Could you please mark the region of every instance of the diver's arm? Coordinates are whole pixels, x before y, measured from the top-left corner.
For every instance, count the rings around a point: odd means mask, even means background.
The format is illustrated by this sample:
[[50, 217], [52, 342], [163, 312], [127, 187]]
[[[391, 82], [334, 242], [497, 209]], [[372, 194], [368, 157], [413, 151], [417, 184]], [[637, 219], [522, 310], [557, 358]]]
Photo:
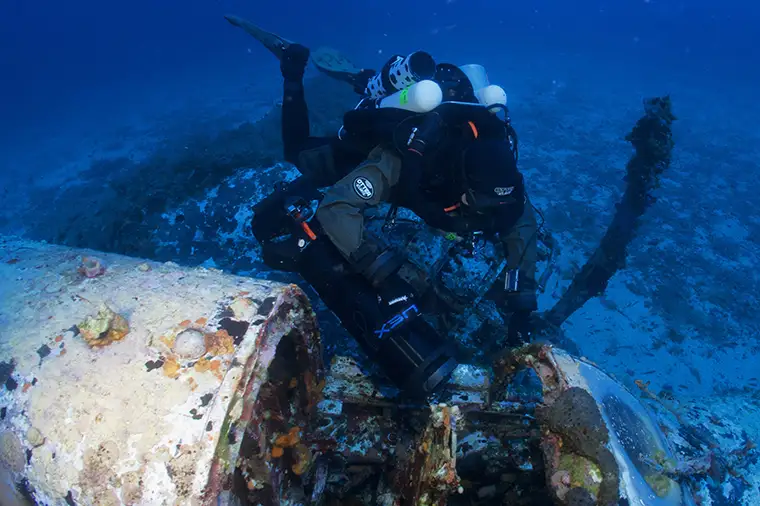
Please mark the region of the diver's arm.
[[437, 112], [427, 114], [422, 124], [412, 132], [407, 143], [407, 149], [403, 154], [403, 161], [398, 183], [393, 189], [394, 202], [411, 210], [431, 227], [459, 234], [464, 234], [469, 230], [468, 222], [464, 219], [450, 215], [436, 203], [429, 201], [420, 190], [424, 170], [423, 166], [426, 151], [440, 140], [439, 132], [442, 125], [442, 119]]
[[404, 164], [402, 170], [402, 178], [393, 189], [393, 203], [411, 210], [429, 226], [436, 229], [461, 235], [468, 233], [471, 229], [469, 221], [462, 216], [449, 214], [437, 203], [429, 200], [420, 189], [421, 168], [416, 168], [407, 160]]
[[521, 235], [515, 233], [518, 223], [525, 212], [526, 204], [524, 189], [521, 185], [515, 191], [510, 203], [498, 206], [491, 213], [492, 215], [493, 231], [498, 234], [498, 241], [502, 248], [504, 256], [507, 261], [507, 269], [513, 270], [520, 267], [521, 254], [525, 249], [524, 240]]
[[538, 309], [537, 299], [536, 266], [537, 255], [536, 242], [537, 226], [532, 207], [526, 197], [521, 185], [517, 202], [506, 205], [497, 210], [494, 217], [507, 264], [503, 281], [504, 293], [501, 299], [505, 313], [510, 313], [507, 336], [507, 343], [516, 346], [530, 341], [533, 328], [531, 314]]
[[316, 217], [325, 233], [346, 259], [352, 261], [367, 239], [364, 232], [365, 224], [364, 214], [367, 209], [389, 201], [391, 189], [398, 181], [401, 164], [399, 158], [392, 153], [380, 147], [372, 151], [364, 162], [326, 191], [323, 199], [316, 213]]
[[446, 232], [450, 232], [459, 235], [464, 235], [468, 233], [472, 230], [470, 223], [467, 219], [461, 216], [453, 216], [434, 203], [425, 200], [421, 200], [415, 205], [414, 212], [418, 216], [429, 226]]

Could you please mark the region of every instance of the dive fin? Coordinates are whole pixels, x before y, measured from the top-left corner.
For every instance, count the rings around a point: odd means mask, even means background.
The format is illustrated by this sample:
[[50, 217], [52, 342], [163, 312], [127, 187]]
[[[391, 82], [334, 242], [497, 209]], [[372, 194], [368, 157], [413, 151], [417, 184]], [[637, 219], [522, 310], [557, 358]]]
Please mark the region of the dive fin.
[[240, 28], [260, 42], [266, 48], [281, 61], [284, 49], [294, 43], [278, 35], [264, 30], [244, 19], [233, 15], [224, 15], [225, 19], [231, 24]]
[[352, 75], [359, 74], [363, 69], [359, 68], [337, 50], [327, 47], [320, 47], [311, 52], [311, 58], [316, 67], [321, 71], [333, 77], [340, 75]]
[[357, 93], [362, 94], [367, 84], [368, 79], [374, 75], [374, 71], [357, 67], [356, 65], [338, 51], [328, 47], [320, 47], [311, 52], [311, 60], [319, 71], [334, 79], [351, 84]]

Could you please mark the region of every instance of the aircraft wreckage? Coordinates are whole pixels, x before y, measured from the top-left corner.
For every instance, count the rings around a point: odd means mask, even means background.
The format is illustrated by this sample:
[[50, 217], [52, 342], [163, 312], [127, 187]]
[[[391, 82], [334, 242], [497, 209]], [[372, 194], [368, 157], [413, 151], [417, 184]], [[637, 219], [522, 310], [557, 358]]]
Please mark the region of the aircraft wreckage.
[[[460, 364], [436, 393], [425, 400], [408, 399], [354, 358], [336, 353], [327, 364], [317, 318], [308, 298], [297, 285], [226, 274], [216, 269], [194, 268], [3, 237], [0, 252], [1, 330], [0, 337], [0, 502], [4, 505], [341, 505], [633, 505], [674, 506], [695, 504], [688, 479], [710, 473], [738, 475], [734, 465], [743, 455], [716, 455], [705, 436], [668, 410], [665, 403], [646, 404], [595, 365], [542, 341], [501, 354], [489, 366]], [[619, 244], [626, 245], [646, 205], [629, 205], [633, 212], [615, 219], [603, 241], [558, 305], [542, 317], [547, 337], [585, 300], [599, 294], [624, 259]], [[647, 101], [646, 113], [629, 138], [637, 150], [628, 167], [628, 188], [624, 198], [644, 203], [670, 153], [670, 100]], [[455, 272], [420, 254], [419, 267], [446, 271], [438, 291], [453, 297]], [[460, 325], [489, 319], [475, 310]], [[643, 397], [657, 398], [641, 384]]]
[[2, 504], [132, 504], [314, 504], [616, 504], [619, 494], [636, 504], [688, 505], [679, 484], [648, 462], [673, 458], [664, 437], [642, 404], [597, 367], [548, 345], [530, 345], [499, 358], [492, 369], [461, 364], [432, 404], [400, 400], [391, 388], [367, 376], [353, 359], [339, 356], [324, 365], [318, 324], [307, 297], [295, 286], [134, 259], [24, 241], [5, 239], [2, 244], [3, 312], [3, 378], [1, 455], [6, 483]]

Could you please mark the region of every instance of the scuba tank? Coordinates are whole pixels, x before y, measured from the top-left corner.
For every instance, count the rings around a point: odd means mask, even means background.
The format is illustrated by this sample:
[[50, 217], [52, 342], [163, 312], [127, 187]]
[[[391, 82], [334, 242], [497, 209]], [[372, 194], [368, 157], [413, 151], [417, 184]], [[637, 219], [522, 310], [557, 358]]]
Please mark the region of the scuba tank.
[[[461, 66], [445, 63], [436, 65], [430, 54], [419, 51], [405, 57], [395, 56], [389, 60], [380, 72], [370, 79], [365, 90], [365, 95], [355, 108], [344, 115], [344, 121], [339, 131], [339, 138], [358, 145], [373, 147], [381, 144], [392, 145], [399, 150], [403, 150], [410, 132], [421, 124], [426, 113], [437, 110], [443, 118], [445, 130], [464, 129], [465, 137], [472, 139], [479, 136], [490, 137], [506, 137], [517, 158], [517, 137], [508, 115], [507, 96], [503, 88], [490, 84], [485, 68], [481, 65], [471, 64]], [[503, 111], [505, 117], [499, 118], [498, 111]]]
[[376, 75], [369, 79], [365, 89], [365, 95], [374, 101], [389, 95], [407, 88], [415, 83], [433, 78], [436, 71], [435, 61], [430, 54], [422, 51], [416, 51], [405, 57], [398, 55], [391, 58]]
[[431, 80], [424, 80], [413, 84], [407, 88], [381, 99], [377, 106], [379, 108], [390, 108], [401, 109], [417, 113], [423, 113], [430, 112], [441, 104], [443, 96], [440, 86], [435, 82]]

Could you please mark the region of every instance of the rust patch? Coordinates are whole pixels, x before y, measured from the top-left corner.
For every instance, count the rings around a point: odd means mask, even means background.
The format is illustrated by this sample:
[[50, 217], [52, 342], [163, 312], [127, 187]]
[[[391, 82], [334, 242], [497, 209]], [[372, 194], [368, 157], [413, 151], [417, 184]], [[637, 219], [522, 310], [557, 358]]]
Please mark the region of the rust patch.
[[211, 367], [211, 365], [209, 361], [205, 358], [201, 358], [195, 363], [194, 367], [195, 371], [199, 373], [203, 373], [209, 371]]
[[194, 478], [199, 447], [196, 445], [183, 445], [180, 450], [180, 454], [167, 464], [169, 474], [176, 488], [177, 494], [180, 502], [184, 504], [192, 495], [192, 486]]
[[406, 467], [400, 475], [402, 495], [414, 504], [422, 503], [424, 497], [427, 504], [446, 505], [448, 496], [459, 489], [460, 483], [456, 470], [456, 426], [460, 419], [460, 414], [457, 407], [452, 408], [442, 404], [437, 406], [431, 406], [431, 413], [416, 450]]
[[94, 504], [103, 505], [114, 505], [119, 503], [114, 491], [107, 487], [112, 486], [119, 486], [118, 480], [113, 469], [119, 457], [118, 445], [112, 441], [105, 441], [99, 445], [97, 449], [88, 449], [84, 456], [84, 467], [79, 476], [80, 485], [84, 491], [87, 491]]
[[210, 369], [214, 375], [217, 379], [222, 380], [223, 378], [223, 374], [221, 368], [222, 364], [220, 360], [213, 360], [210, 364]]
[[284, 448], [291, 448], [300, 442], [300, 429], [297, 427], [292, 427], [287, 434], [281, 435], [277, 437], [275, 441], [275, 445]]
[[138, 471], [131, 471], [121, 476], [122, 488], [122, 496], [125, 504], [128, 506], [139, 504], [142, 498], [143, 482], [142, 475], [144, 471], [144, 467]]
[[233, 339], [226, 330], [222, 329], [215, 332], [206, 334], [205, 339], [206, 353], [213, 355], [226, 355], [234, 353], [234, 346]]
[[181, 327], [186, 327], [190, 326], [192, 322], [189, 320], [185, 320], [179, 323], [180, 328]]
[[171, 350], [174, 346], [176, 337], [174, 336], [168, 336], [162, 335], [159, 339], [160, 342], [167, 346], [167, 348]]
[[164, 375], [170, 378], [178, 378], [180, 371], [180, 365], [174, 357], [169, 357], [163, 365], [163, 371]]
[[201, 326], [205, 326], [207, 323], [207, 318], [203, 317], [199, 318], [195, 321], [195, 324]]

